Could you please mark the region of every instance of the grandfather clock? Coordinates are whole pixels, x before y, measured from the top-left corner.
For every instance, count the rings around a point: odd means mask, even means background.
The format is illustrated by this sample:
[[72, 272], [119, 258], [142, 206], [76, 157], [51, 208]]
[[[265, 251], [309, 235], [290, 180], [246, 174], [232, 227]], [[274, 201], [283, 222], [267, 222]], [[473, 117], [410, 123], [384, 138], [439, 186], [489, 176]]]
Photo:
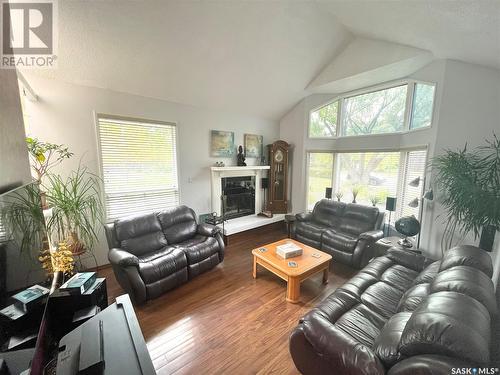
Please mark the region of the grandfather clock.
[[267, 208], [270, 211], [274, 213], [288, 213], [288, 202], [287, 198], [288, 194], [288, 159], [289, 145], [287, 142], [279, 140], [268, 146], [270, 167], [269, 178], [269, 196]]

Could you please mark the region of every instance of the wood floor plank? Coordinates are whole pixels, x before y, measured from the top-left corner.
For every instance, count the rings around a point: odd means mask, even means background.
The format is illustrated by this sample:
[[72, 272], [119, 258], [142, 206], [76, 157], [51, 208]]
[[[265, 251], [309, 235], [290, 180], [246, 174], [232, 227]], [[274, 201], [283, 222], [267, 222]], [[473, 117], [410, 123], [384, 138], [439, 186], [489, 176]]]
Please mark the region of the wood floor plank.
[[[303, 282], [301, 288], [301, 302], [292, 304], [285, 301], [286, 283], [266, 270], [259, 269], [258, 279], [252, 277], [252, 249], [286, 237], [284, 224], [277, 223], [268, 226], [229, 237], [224, 262], [214, 269], [144, 305], [135, 307], [138, 319], [154, 364], [158, 374], [297, 374], [288, 349], [288, 336], [300, 317], [357, 272], [332, 260], [329, 283], [324, 286], [321, 273]], [[110, 267], [99, 270], [99, 274], [107, 278], [108, 292], [110, 303], [123, 293]]]

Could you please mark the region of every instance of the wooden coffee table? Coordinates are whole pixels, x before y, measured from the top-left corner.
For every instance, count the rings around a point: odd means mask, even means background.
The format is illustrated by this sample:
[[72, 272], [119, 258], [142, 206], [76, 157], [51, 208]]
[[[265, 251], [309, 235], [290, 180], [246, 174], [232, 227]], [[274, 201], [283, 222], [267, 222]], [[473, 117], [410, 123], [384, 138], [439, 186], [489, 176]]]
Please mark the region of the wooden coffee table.
[[[323, 283], [328, 283], [329, 265], [332, 256], [326, 253], [301, 243], [292, 239], [284, 239], [252, 250], [253, 257], [253, 277], [257, 279], [257, 264], [263, 267], [273, 273], [287, 282], [287, 287], [286, 300], [293, 303], [299, 302], [300, 296], [300, 283], [311, 276], [323, 271]], [[303, 248], [303, 253], [301, 256], [285, 259], [276, 255], [276, 246], [287, 243], [292, 242]], [[297, 267], [290, 267], [288, 264], [289, 260], [297, 263]], [[319, 254], [319, 257], [313, 257], [313, 254]], [[260, 251], [265, 248], [265, 252]]]

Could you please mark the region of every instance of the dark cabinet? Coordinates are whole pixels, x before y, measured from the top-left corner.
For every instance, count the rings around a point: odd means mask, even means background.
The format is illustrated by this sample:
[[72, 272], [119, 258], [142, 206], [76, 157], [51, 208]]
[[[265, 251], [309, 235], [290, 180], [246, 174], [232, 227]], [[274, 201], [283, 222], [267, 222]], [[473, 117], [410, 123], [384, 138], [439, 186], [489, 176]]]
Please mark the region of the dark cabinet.
[[288, 176], [289, 150], [290, 146], [287, 142], [279, 140], [268, 146], [270, 168], [269, 177], [269, 197], [267, 209], [268, 210], [274, 213], [288, 213]]

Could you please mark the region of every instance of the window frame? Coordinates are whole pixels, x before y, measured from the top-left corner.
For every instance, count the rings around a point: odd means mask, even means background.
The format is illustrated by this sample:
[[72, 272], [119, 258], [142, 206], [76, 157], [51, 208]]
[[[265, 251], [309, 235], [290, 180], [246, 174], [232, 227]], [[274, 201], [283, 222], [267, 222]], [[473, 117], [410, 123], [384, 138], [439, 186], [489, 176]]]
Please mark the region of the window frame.
[[[154, 120], [150, 119], [118, 115], [114, 115], [93, 111], [96, 146], [98, 167], [101, 186], [101, 198], [106, 206], [106, 195], [104, 187], [104, 174], [102, 158], [102, 149], [99, 128], [99, 119], [106, 119], [120, 121], [125, 121], [156, 125], [175, 126], [176, 130], [174, 139], [175, 145], [175, 152], [177, 176], [177, 192], [179, 199], [179, 204], [182, 204], [182, 191], [180, 182], [181, 180], [180, 176], [179, 145], [179, 128], [178, 123], [174, 121]], [[108, 222], [108, 213], [106, 208], [104, 211], [104, 216], [105, 222]]]
[[[408, 153], [414, 151], [426, 151], [426, 156], [425, 165], [427, 165], [429, 158], [429, 146], [426, 144], [405, 147], [381, 149], [365, 149], [343, 150], [339, 151], [320, 149], [307, 149], [306, 152], [305, 190], [304, 212], [311, 212], [308, 206], [309, 176], [309, 171], [310, 153], [328, 153], [333, 154], [332, 175], [331, 187], [333, 188], [332, 197], [333, 201], [335, 199], [334, 195], [338, 181], [338, 163], [339, 161], [338, 154], [349, 153], [400, 152], [400, 163], [398, 171], [398, 178], [396, 190], [396, 195], [397, 199], [394, 220], [402, 211], [401, 205], [402, 203], [400, 198], [402, 197], [407, 170], [406, 165], [408, 161]], [[426, 182], [426, 172], [424, 169], [423, 177], [422, 175], [424, 185]], [[425, 192], [426, 187], [423, 185], [420, 191]]]
[[[412, 79], [403, 79], [388, 82], [381, 84], [348, 92], [343, 94], [337, 95], [326, 102], [316, 106], [309, 110], [307, 118], [307, 139], [314, 140], [331, 140], [349, 138], [383, 136], [398, 134], [405, 134], [423, 130], [431, 129], [434, 123], [436, 103], [437, 83], [427, 81]], [[397, 87], [406, 85], [407, 89], [402, 129], [399, 131], [387, 133], [362, 134], [356, 135], [342, 135], [343, 131], [343, 127], [345, 107], [345, 100], [353, 97], [385, 90]], [[431, 113], [430, 125], [414, 129], [410, 127], [412, 118], [413, 104], [415, 93], [416, 84], [422, 84], [434, 86], [434, 92]], [[338, 108], [336, 128], [336, 135], [331, 137], [326, 136], [316, 137], [310, 135], [311, 119], [312, 113], [338, 101]]]

